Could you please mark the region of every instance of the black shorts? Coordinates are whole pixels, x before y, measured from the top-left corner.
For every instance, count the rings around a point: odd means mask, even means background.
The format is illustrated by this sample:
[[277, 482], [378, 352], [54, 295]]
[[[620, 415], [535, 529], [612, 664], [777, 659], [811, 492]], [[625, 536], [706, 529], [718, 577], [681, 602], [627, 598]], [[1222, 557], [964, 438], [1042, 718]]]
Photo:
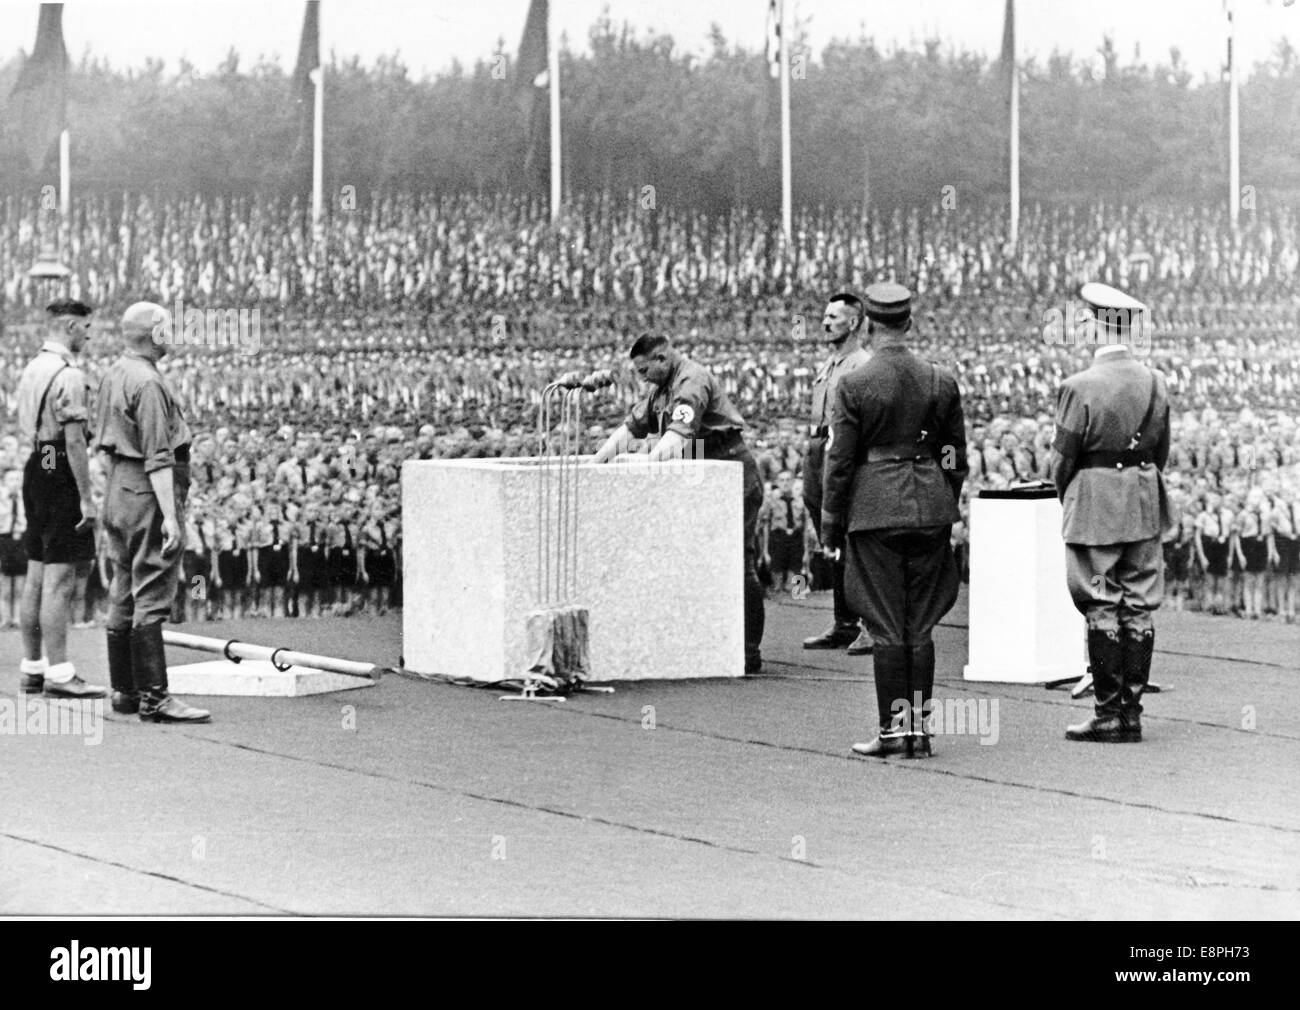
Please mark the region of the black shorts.
[[1188, 581], [1190, 569], [1191, 545], [1188, 541], [1182, 544], [1174, 543], [1165, 545], [1166, 552], [1165, 557], [1166, 577], [1176, 582]]
[[[47, 564], [71, 564], [91, 560], [95, 557], [94, 531], [91, 526], [79, 532], [74, 529], [82, 519], [79, 493], [64, 449], [56, 443], [43, 443], [32, 452], [25, 465], [22, 491], [24, 507], [28, 523], [25, 540], [27, 556], [32, 561]], [[41, 464], [48, 461], [54, 465], [48, 468]]]
[[803, 567], [803, 544], [801, 535], [773, 528], [769, 533], [768, 549], [771, 559], [770, 567], [773, 574], [782, 573], [800, 573]]
[[1225, 577], [1228, 572], [1228, 553], [1229, 545], [1226, 541], [1206, 540], [1201, 541], [1206, 561], [1207, 574], [1213, 577]]
[[310, 546], [301, 546], [296, 548], [297, 553], [296, 557], [298, 578], [297, 584], [300, 590], [313, 591], [321, 588], [325, 581], [324, 572], [324, 550], [317, 545], [315, 549]]
[[27, 567], [27, 555], [23, 537], [15, 538], [10, 534], [0, 535], [0, 576], [13, 577], [25, 575]]
[[395, 558], [391, 549], [379, 549], [367, 552], [366, 569], [370, 584], [374, 586], [380, 586], [391, 585], [395, 576]]
[[1275, 569], [1279, 575], [1290, 576], [1300, 574], [1300, 538], [1289, 538], [1279, 534], [1275, 534], [1275, 546], [1280, 559]]
[[288, 575], [288, 546], [283, 542], [264, 547], [259, 550], [258, 563], [262, 587], [276, 587], [284, 585]]
[[344, 547], [335, 547], [329, 549], [328, 563], [329, 584], [337, 586], [353, 586], [356, 581], [356, 557], [355, 552], [352, 548]]
[[246, 587], [248, 571], [248, 561], [244, 549], [237, 550], [220, 550], [218, 557], [218, 571], [223, 589], [229, 591], [236, 591]]
[[1268, 560], [1267, 542], [1264, 538], [1252, 537], [1242, 537], [1241, 542], [1241, 547], [1245, 560], [1245, 572], [1252, 574], [1258, 574], [1266, 571]]

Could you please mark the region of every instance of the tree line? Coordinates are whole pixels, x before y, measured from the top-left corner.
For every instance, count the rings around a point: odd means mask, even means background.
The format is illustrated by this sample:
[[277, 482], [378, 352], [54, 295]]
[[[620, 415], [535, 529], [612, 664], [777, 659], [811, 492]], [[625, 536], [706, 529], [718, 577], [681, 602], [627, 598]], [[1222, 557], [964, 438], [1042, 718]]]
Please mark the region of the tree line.
[[[780, 198], [778, 90], [764, 55], [734, 46], [715, 28], [705, 58], [682, 51], [668, 34], [638, 32], [604, 18], [590, 28], [590, 52], [561, 54], [566, 186], [571, 193], [654, 191], [654, 200], [716, 214], [738, 205], [776, 210]], [[882, 50], [870, 38], [836, 41], [815, 55], [798, 36], [792, 43], [792, 131], [795, 205], [849, 207], [868, 201], [880, 210], [935, 202], [945, 193], [973, 202], [1006, 200], [1008, 81], [1000, 62], [928, 41], [919, 47]], [[187, 63], [170, 72], [159, 61], [125, 72], [90, 54], [71, 68], [68, 102], [76, 190], [111, 194], [305, 193], [308, 188], [288, 70], [271, 60], [248, 65], [233, 51], [214, 72], [201, 74]], [[1195, 80], [1175, 49], [1154, 63], [1122, 58], [1107, 37], [1094, 61], [1061, 54], [1021, 65], [1022, 194], [1026, 201], [1222, 201], [1226, 187], [1226, 84], [1218, 79]], [[326, 76], [326, 185], [332, 195], [351, 185], [360, 195], [385, 192], [545, 192], [544, 176], [524, 171], [529, 136], [546, 137], [530, 118], [513, 70], [514, 54], [502, 40], [495, 55], [418, 80], [398, 58], [330, 60]], [[1270, 59], [1242, 74], [1242, 180], [1257, 201], [1290, 201], [1300, 195], [1300, 58], [1282, 42]], [[55, 157], [33, 176], [10, 129], [0, 143], [0, 190], [15, 192], [58, 180]], [[0, 65], [0, 95], [8, 95], [22, 60]]]

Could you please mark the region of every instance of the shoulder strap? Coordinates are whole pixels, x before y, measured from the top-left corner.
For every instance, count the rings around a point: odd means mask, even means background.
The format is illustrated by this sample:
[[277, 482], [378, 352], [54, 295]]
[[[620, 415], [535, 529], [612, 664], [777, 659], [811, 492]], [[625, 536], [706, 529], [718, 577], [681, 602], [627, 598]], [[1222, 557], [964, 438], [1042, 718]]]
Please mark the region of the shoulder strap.
[[1148, 406], [1136, 434], [1139, 446], [1146, 442], [1149, 430], [1156, 406], [1158, 397], [1158, 384], [1155, 371], [1151, 369], [1151, 391]]
[[938, 395], [937, 387], [938, 367], [933, 363], [929, 361], [930, 375], [930, 383], [927, 410], [923, 424], [926, 425], [917, 441], [925, 443], [934, 451], [937, 433], [939, 424], [937, 414], [938, 403], [937, 399]]
[[61, 372], [69, 367], [69, 363], [64, 361], [51, 377], [45, 388], [39, 401], [35, 417], [35, 429], [33, 433], [33, 442], [38, 440], [41, 417], [49, 394], [55, 381], [61, 373]]

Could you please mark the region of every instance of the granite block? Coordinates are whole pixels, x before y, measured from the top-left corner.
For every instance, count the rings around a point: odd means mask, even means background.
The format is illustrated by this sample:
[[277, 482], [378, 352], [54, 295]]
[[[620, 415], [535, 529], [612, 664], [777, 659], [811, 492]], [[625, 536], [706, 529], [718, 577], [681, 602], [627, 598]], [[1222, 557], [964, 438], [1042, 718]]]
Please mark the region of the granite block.
[[590, 681], [735, 676], [743, 675], [742, 474], [739, 462], [683, 461], [664, 463], [581, 464], [575, 468], [577, 531], [572, 593], [556, 593], [537, 573], [545, 529], [551, 529], [552, 576], [558, 563], [555, 495], [549, 524], [538, 512], [542, 482], [556, 478], [533, 459], [410, 460], [403, 465], [403, 655], [407, 669], [487, 682], [518, 678], [529, 664], [527, 614], [568, 602], [588, 609]]

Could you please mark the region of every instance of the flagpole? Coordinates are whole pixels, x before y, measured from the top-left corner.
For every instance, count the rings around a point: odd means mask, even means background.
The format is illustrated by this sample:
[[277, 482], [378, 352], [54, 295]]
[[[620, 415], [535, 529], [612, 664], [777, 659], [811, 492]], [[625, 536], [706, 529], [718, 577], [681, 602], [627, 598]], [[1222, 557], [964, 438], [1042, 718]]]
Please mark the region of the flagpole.
[[547, 75], [549, 99], [550, 139], [550, 216], [553, 223], [560, 217], [562, 194], [562, 167], [560, 85], [558, 38], [554, 1], [547, 4]]
[[312, 221], [314, 230], [318, 233], [321, 225], [323, 208], [323, 143], [324, 65], [321, 57], [322, 49], [320, 27], [320, 8], [317, 7], [317, 41], [316, 68], [312, 71], [314, 87], [312, 192]]
[[1010, 62], [1009, 185], [1009, 242], [1013, 249], [1018, 245], [1020, 206], [1020, 143], [1019, 78], [1014, 29], [1014, 0], [1008, 0], [1007, 17], [1011, 19], [1010, 41], [1011, 45]]
[[65, 224], [68, 218], [70, 209], [70, 137], [69, 132], [66, 128], [60, 132], [59, 146], [60, 168], [60, 212]]
[[779, 0], [778, 14], [779, 28], [781, 127], [782, 213], [782, 230], [788, 242], [792, 236], [792, 167], [790, 105], [790, 85], [788, 35], [785, 0]]
[[1228, 109], [1229, 149], [1229, 205], [1231, 226], [1235, 233], [1239, 224], [1240, 180], [1239, 94], [1235, 52], [1235, 22], [1232, 0], [1226, 0], [1225, 4], [1228, 21], [1228, 89], [1229, 105]]

